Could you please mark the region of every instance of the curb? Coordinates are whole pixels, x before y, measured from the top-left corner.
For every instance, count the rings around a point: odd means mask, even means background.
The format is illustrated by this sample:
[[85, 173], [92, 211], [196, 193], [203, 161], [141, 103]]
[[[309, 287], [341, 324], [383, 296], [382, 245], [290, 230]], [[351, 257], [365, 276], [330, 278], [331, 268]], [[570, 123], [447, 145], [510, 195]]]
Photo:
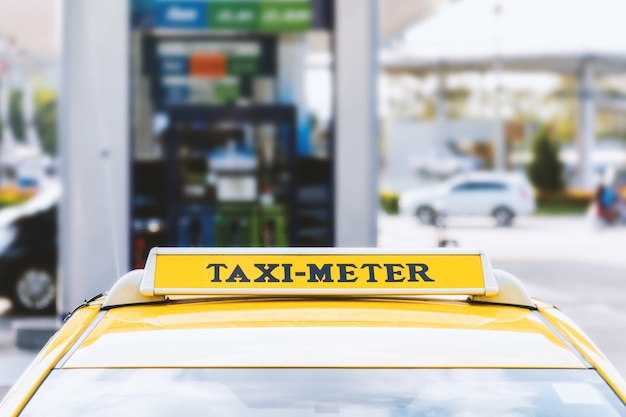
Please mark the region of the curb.
[[32, 319], [30, 320], [16, 320], [12, 326], [16, 336], [15, 343], [18, 348], [22, 349], [41, 350], [51, 337], [59, 330], [60, 326], [56, 319]]

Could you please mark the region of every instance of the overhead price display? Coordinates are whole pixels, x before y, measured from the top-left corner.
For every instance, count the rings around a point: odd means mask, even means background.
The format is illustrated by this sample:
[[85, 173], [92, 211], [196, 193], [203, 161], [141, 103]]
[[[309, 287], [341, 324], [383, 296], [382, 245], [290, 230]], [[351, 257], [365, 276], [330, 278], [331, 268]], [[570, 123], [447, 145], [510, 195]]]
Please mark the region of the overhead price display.
[[312, 25], [312, 12], [310, 2], [265, 2], [261, 4], [261, 9], [259, 27], [260, 31], [302, 31], [310, 29]]
[[208, 5], [209, 9], [209, 20], [208, 24], [209, 28], [218, 30], [222, 29], [229, 30], [233, 29], [248, 30], [253, 30], [258, 28], [260, 10], [260, 6], [258, 2], [243, 2], [241, 3], [211, 3]]
[[242, 0], [234, 2], [230, 0], [206, 0], [204, 1], [158, 1], [155, 5], [155, 26], [160, 28], [171, 29], [212, 30], [235, 30], [276, 32], [305, 31], [311, 29], [313, 20], [313, 14], [310, 0]]
[[175, 1], [171, 2], [157, 2], [154, 9], [155, 15], [155, 26], [160, 28], [173, 29], [207, 29], [207, 24], [208, 14], [207, 3], [201, 2], [190, 2]]

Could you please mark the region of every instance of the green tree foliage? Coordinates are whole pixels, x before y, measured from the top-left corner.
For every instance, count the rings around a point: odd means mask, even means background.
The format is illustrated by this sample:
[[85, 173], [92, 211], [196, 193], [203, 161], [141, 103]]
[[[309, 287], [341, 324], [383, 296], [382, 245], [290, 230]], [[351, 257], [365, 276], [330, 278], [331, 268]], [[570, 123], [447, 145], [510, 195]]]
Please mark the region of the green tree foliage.
[[23, 116], [23, 95], [21, 91], [13, 90], [9, 94], [9, 108], [8, 121], [14, 135], [17, 139], [25, 139], [25, 124]]
[[558, 155], [558, 147], [553, 138], [549, 128], [543, 127], [537, 134], [534, 139], [532, 145], [532, 161], [527, 168], [529, 177], [534, 186], [541, 191], [550, 193], [554, 193], [562, 191], [564, 187], [562, 176], [562, 171], [563, 167]]
[[57, 154], [58, 149], [57, 134], [57, 98], [56, 93], [52, 90], [40, 88], [36, 90], [35, 97], [35, 113], [34, 122], [41, 140], [42, 146], [45, 152], [53, 155]]
[[[45, 152], [54, 155], [58, 152], [57, 137], [57, 96], [54, 90], [40, 87], [35, 90], [35, 107], [34, 124], [40, 138], [42, 146]], [[23, 93], [18, 90], [12, 90], [9, 95], [9, 107], [8, 122], [15, 137], [19, 140], [25, 139], [25, 134], [26, 121], [24, 120], [23, 105]], [[0, 142], [2, 134], [2, 120], [0, 120]]]

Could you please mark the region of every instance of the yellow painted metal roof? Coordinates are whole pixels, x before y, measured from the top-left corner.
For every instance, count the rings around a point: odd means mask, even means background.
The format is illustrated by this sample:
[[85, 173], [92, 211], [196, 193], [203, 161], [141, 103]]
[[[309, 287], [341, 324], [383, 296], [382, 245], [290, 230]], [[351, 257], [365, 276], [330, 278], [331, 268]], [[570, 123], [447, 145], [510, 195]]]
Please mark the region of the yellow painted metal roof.
[[506, 306], [473, 304], [464, 301], [334, 298], [267, 299], [253, 298], [121, 307], [109, 310], [63, 364], [63, 368], [98, 367], [419, 367], [544, 367], [584, 368], [585, 364], [552, 332], [532, 309]]

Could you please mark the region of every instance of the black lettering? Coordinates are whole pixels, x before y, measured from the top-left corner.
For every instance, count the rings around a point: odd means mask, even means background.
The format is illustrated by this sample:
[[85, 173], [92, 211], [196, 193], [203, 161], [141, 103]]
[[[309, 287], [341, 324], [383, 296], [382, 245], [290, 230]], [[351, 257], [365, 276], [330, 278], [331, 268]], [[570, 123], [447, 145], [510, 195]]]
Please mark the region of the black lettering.
[[237, 265], [231, 274], [227, 280], [226, 278], [226, 282], [238, 282], [235, 280], [239, 279], [241, 283], [242, 282], [250, 282], [250, 281], [245, 274], [239, 265]]
[[291, 277], [291, 270], [292, 264], [282, 264], [283, 268], [285, 273], [284, 274], [283, 282], [293, 282], [292, 278]]
[[224, 264], [208, 264], [206, 268], [207, 269], [214, 268], [214, 276], [211, 282], [221, 282], [220, 275], [220, 268], [226, 268], [228, 267]]
[[309, 268], [309, 277], [308, 282], [333, 282], [330, 269], [332, 264], [325, 264], [320, 268], [314, 264], [306, 264]]
[[[427, 276], [426, 273], [429, 269], [426, 264], [407, 264], [409, 271], [409, 281], [417, 282], [418, 280], [416, 276], [417, 274], [425, 282], [434, 282], [434, 280]], [[417, 268], [421, 268], [418, 271]]]
[[350, 279], [347, 278], [348, 275], [353, 276], [354, 276], [355, 271], [353, 270], [349, 270], [346, 268], [357, 268], [356, 265], [352, 264], [337, 264], [337, 265], [339, 269], [339, 278], [338, 282], [353, 282], [357, 281], [357, 277]]
[[384, 264], [386, 268], [387, 272], [387, 277], [386, 282], [402, 282], [406, 279], [404, 277], [400, 278], [395, 278], [395, 275], [400, 275], [401, 271], [394, 269], [397, 267], [403, 268], [403, 264]]
[[271, 274], [273, 270], [278, 267], [278, 264], [255, 264], [254, 266], [262, 272], [260, 276], [253, 281], [258, 282], [278, 282], [280, 281]]
[[374, 268], [378, 268], [379, 269], [383, 267], [379, 264], [363, 264], [360, 269], [366, 268], [368, 269], [369, 277], [367, 281], [368, 282], [378, 282], [375, 278]]

